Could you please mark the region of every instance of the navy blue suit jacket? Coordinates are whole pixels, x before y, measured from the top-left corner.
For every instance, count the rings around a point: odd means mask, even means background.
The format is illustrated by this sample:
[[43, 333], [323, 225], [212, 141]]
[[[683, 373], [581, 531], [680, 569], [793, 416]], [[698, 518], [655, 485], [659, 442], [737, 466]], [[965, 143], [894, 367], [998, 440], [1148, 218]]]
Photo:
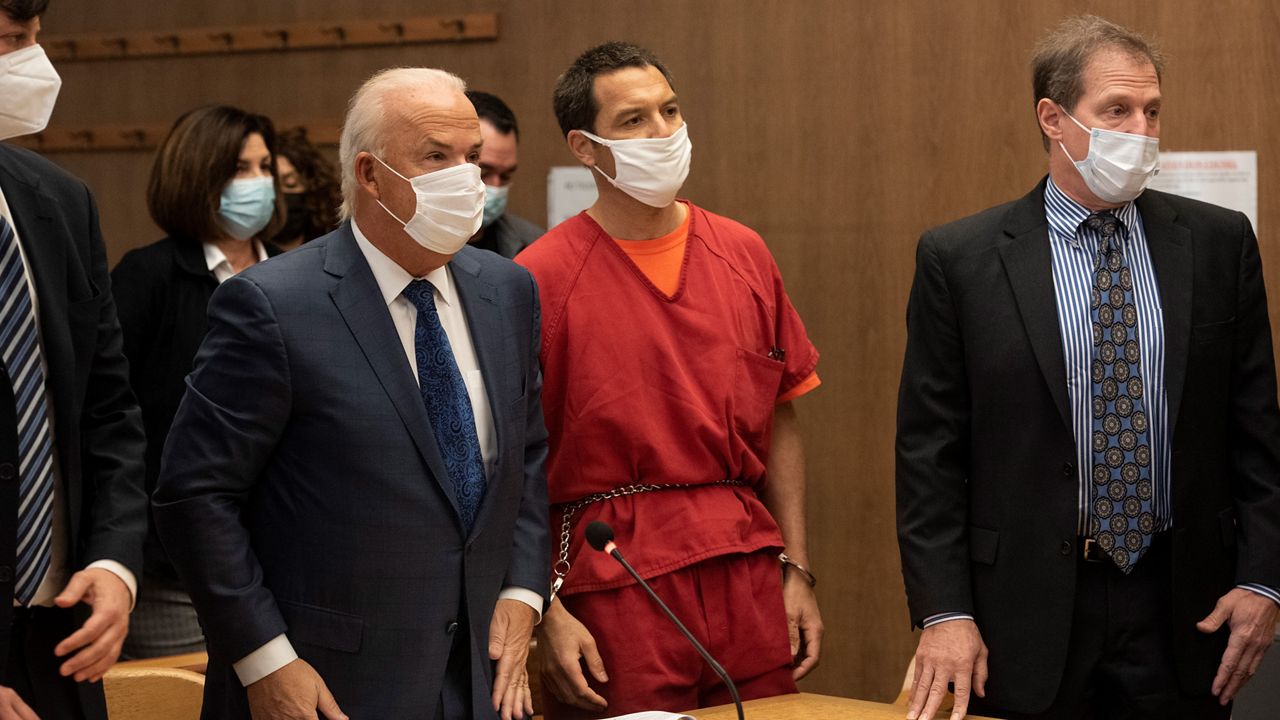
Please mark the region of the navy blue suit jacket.
[[492, 253], [465, 248], [450, 262], [484, 378], [497, 433], [498, 462], [472, 532], [464, 532], [444, 464], [411, 369], [382, 295], [349, 226], [249, 269], [222, 284], [209, 302], [209, 328], [166, 445], [153, 511], [163, 542], [193, 598], [208, 639], [210, 655], [204, 718], [248, 717], [245, 695], [230, 665], [282, 632], [324, 679], [345, 713], [355, 718], [430, 717], [437, 707], [456, 620], [469, 622], [474, 706], [479, 718], [489, 714], [488, 628], [499, 591], [510, 584], [545, 593], [549, 567], [545, 478], [546, 433], [540, 406], [539, 315], [536, 287], [527, 271]]

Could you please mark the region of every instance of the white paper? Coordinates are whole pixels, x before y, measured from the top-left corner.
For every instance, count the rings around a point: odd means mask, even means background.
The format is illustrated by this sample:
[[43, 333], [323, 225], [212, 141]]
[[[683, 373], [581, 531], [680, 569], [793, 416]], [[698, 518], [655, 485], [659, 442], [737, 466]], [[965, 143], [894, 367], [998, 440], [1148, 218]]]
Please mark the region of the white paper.
[[649, 710], [644, 712], [633, 712], [629, 715], [618, 715], [611, 717], [605, 717], [605, 720], [696, 720], [690, 715], [681, 715], [676, 712], [663, 712], [659, 710]]
[[1195, 199], [1243, 212], [1249, 219], [1256, 233], [1258, 229], [1257, 206], [1257, 151], [1234, 152], [1164, 152], [1160, 154], [1161, 170], [1148, 187], [1154, 189]]
[[547, 194], [548, 212], [547, 228], [550, 228], [590, 207], [597, 200], [597, 191], [591, 169], [582, 166], [556, 166], [550, 168], [548, 176], [548, 190]]

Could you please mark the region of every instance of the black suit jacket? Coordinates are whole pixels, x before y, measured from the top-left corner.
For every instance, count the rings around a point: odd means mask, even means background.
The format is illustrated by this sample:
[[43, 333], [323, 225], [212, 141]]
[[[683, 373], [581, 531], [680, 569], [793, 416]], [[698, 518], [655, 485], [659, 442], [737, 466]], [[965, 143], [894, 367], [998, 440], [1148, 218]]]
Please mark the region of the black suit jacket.
[[[900, 392], [897, 445], [898, 532], [912, 623], [943, 611], [973, 613], [990, 649], [988, 700], [1017, 711], [1037, 712], [1052, 702], [1065, 663], [1076, 580], [1078, 493], [1075, 441], [1070, 427], [1065, 365], [1057, 315], [1042, 183], [1024, 198], [927, 232], [920, 241], [908, 312], [908, 340]], [[1228, 633], [1204, 636], [1193, 627], [1237, 581], [1280, 586], [1280, 426], [1270, 328], [1257, 242], [1245, 215], [1149, 189], [1138, 200], [1163, 307], [1173, 490], [1173, 641], [1180, 682], [1187, 694], [1207, 694]]]
[[454, 282], [467, 318], [497, 431], [498, 459], [471, 533], [462, 528], [452, 488], [416, 382], [383, 296], [348, 226], [241, 273], [218, 287], [209, 306], [209, 329], [166, 445], [153, 513], [166, 549], [190, 592], [209, 641], [210, 659], [204, 706], [205, 718], [248, 718], [247, 699], [231, 665], [285, 631], [299, 655], [316, 668], [345, 712], [358, 719], [431, 717], [440, 696], [454, 633], [469, 633], [473, 706], [477, 717], [494, 717], [488, 698], [492, 671], [487, 652], [488, 629], [499, 591], [510, 584], [545, 594], [549, 571], [545, 475], [546, 436], [540, 404], [539, 324], [536, 288], [526, 270], [490, 252], [465, 247], [452, 261]]
[[[128, 366], [121, 349], [121, 334], [116, 316], [96, 206], [84, 183], [32, 152], [0, 143], [0, 187], [9, 206], [36, 287], [42, 348], [48, 368], [47, 385], [52, 400], [54, 441], [69, 522], [69, 565], [73, 571], [101, 558], [118, 561], [140, 577], [146, 502], [142, 480], [143, 437], [138, 408], [128, 384]], [[18, 484], [16, 477], [0, 482], [0, 598], [0, 658], [7, 649], [15, 571]], [[10, 384], [5, 380], [0, 385], [0, 462], [17, 464], [15, 405]]]
[[[185, 379], [193, 367], [194, 359], [207, 330], [208, 303], [219, 282], [207, 267], [202, 242], [193, 239], [169, 237], [126, 253], [112, 271], [112, 281], [123, 337], [123, 350], [130, 363], [130, 381], [139, 403], [147, 441], [145, 478], [148, 497], [154, 491], [165, 441], [186, 387]], [[176, 584], [177, 577], [153, 527], [149, 528], [144, 549], [145, 576]], [[268, 256], [280, 254], [279, 248], [269, 243], [263, 244]]]

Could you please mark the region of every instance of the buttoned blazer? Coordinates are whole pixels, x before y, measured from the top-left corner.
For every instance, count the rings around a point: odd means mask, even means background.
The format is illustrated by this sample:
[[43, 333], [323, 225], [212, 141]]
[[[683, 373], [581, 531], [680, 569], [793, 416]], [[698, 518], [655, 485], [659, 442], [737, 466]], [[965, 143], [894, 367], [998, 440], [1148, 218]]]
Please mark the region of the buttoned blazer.
[[491, 252], [464, 248], [451, 262], [452, 274], [470, 329], [497, 433], [497, 468], [488, 484], [472, 531], [465, 531], [423, 401], [379, 287], [348, 225], [225, 281], [210, 300], [209, 327], [166, 444], [153, 509], [161, 539], [192, 597], [209, 641], [210, 662], [204, 709], [205, 718], [248, 718], [245, 694], [231, 665], [282, 632], [319, 674], [351, 717], [430, 717], [438, 704], [454, 632], [468, 632], [476, 717], [490, 716], [491, 665], [487, 652], [489, 624], [500, 588], [513, 585], [544, 593], [549, 573], [545, 476], [546, 433], [540, 408], [539, 329], [537, 290], [528, 272]]

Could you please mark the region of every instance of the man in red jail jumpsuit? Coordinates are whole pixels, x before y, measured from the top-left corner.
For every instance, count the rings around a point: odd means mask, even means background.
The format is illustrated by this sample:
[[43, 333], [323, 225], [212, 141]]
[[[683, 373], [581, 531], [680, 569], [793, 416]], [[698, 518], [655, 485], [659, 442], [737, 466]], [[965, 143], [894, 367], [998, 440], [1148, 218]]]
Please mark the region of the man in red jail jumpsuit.
[[587, 51], [560, 77], [554, 107], [572, 153], [595, 172], [599, 198], [591, 208], [550, 231], [517, 258], [537, 279], [542, 309], [543, 402], [550, 435], [548, 480], [552, 511], [553, 560], [564, 579], [539, 628], [547, 715], [550, 720], [623, 714], [647, 709], [680, 710], [729, 702], [729, 695], [695, 651], [616, 562], [586, 545], [582, 531], [593, 519], [609, 522], [625, 555], [735, 680], [743, 699], [796, 692], [795, 682], [817, 665], [822, 629], [805, 547], [803, 450], [791, 401], [817, 387], [817, 354], [787, 296], [774, 260], [756, 232], [675, 197], [689, 169], [690, 143], [668, 71], [651, 52], [627, 43], [609, 43]]

